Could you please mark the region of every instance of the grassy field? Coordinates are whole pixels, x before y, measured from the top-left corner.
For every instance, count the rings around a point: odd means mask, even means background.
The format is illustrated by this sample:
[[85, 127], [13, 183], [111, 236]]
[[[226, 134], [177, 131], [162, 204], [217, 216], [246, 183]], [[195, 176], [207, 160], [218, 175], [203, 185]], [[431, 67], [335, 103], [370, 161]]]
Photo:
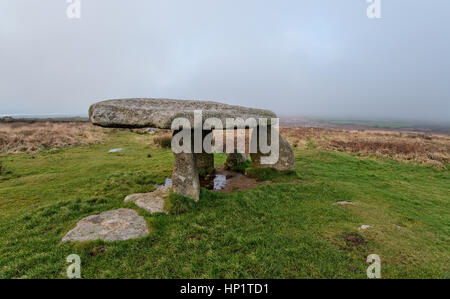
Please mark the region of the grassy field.
[[[74, 253], [81, 256], [83, 278], [366, 278], [366, 256], [377, 253], [381, 257], [383, 278], [450, 278], [449, 260], [450, 256], [450, 169], [405, 163], [385, 158], [359, 157], [355, 154], [329, 151], [313, 146], [295, 148], [297, 179], [258, 187], [252, 190], [223, 195], [202, 189], [201, 199], [189, 212], [179, 215], [161, 215], [151, 216], [131, 203], [123, 203], [125, 195], [153, 190], [153, 183], [162, 183], [171, 173], [173, 158], [170, 150], [155, 148], [148, 136], [126, 131], [113, 130], [106, 132], [102, 143], [24, 154], [4, 154], [0, 179], [0, 278], [65, 278], [67, 256]], [[109, 243], [99, 241], [75, 244], [60, 243], [62, 238], [83, 217], [121, 207], [136, 209], [146, 220], [151, 228], [150, 235], [142, 239]], [[336, 206], [337, 201], [354, 201], [352, 206]], [[124, 152], [108, 153], [110, 148], [124, 148]], [[372, 225], [373, 229], [358, 231], [360, 225]], [[224, 155], [218, 155], [215, 163], [224, 163]]]

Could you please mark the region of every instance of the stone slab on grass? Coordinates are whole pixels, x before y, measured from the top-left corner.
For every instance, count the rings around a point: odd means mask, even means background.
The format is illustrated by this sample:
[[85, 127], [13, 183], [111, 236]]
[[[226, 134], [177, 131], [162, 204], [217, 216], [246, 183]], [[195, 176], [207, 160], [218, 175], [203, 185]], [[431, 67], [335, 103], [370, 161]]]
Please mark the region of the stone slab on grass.
[[116, 210], [108, 211], [97, 215], [89, 216], [80, 220], [75, 228], [67, 233], [62, 240], [64, 242], [80, 242], [96, 240], [103, 240], [108, 242], [115, 241], [122, 241], [146, 236], [149, 232], [147, 224], [144, 218], [138, 215], [136, 211], [129, 209], [120, 209]]
[[170, 193], [171, 187], [163, 187], [153, 192], [137, 194], [130, 195], [125, 198], [125, 202], [129, 202], [131, 201], [135, 203], [139, 207], [144, 209], [150, 213], [168, 213], [164, 209], [164, 205]]

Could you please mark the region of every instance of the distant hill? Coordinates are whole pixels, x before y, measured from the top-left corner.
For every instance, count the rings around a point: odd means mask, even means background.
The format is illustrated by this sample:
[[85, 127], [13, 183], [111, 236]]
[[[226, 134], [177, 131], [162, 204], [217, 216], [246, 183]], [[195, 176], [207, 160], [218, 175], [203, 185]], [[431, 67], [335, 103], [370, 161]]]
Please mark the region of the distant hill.
[[26, 123], [47, 122], [89, 122], [89, 118], [85, 117], [51, 117], [45, 118], [39, 117], [33, 118], [35, 117], [25, 118], [15, 118], [10, 116], [0, 117], [0, 123], [12, 123], [17, 122]]
[[297, 117], [281, 117], [280, 124], [281, 126], [290, 127], [311, 127], [327, 129], [352, 130], [372, 130], [401, 131], [412, 132], [433, 133], [450, 135], [450, 124], [440, 123], [413, 122], [391, 121], [352, 120], [319, 118]]

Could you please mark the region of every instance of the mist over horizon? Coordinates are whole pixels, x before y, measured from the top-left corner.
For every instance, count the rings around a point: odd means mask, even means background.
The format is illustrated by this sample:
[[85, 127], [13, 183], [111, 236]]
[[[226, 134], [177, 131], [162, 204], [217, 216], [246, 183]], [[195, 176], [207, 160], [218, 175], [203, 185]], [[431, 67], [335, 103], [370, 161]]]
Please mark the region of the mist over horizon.
[[439, 0], [431, 2], [415, 0], [382, 1], [382, 19], [369, 19], [366, 14], [368, 3], [364, 0], [351, 0], [340, 3], [331, 0], [307, 1], [278, 1], [192, 0], [188, 1], [166, 0], [124, 2], [119, 0], [82, 1], [82, 19], [72, 21], [66, 17], [67, 1], [50, 1], [43, 3], [28, 0], [0, 1], [0, 115], [55, 115], [86, 116], [90, 105], [96, 102], [109, 99], [142, 97], [209, 100], [231, 104], [272, 110], [280, 116], [369, 120], [419, 121], [437, 123], [450, 123], [450, 36], [449, 1]]

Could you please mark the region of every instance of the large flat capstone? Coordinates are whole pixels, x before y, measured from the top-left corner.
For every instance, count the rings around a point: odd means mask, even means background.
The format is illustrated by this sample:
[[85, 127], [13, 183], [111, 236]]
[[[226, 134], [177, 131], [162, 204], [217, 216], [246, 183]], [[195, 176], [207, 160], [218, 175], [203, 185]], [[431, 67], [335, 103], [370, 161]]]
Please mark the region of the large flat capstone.
[[64, 242], [80, 242], [96, 240], [113, 241], [120, 241], [142, 237], [148, 234], [149, 232], [146, 221], [143, 217], [138, 215], [136, 211], [124, 208], [116, 210], [108, 211], [97, 215], [89, 216], [79, 221], [76, 227], [67, 233], [62, 240]]
[[109, 100], [97, 103], [92, 105], [89, 110], [89, 115], [90, 119], [93, 124], [105, 127], [119, 127], [130, 128], [153, 127], [164, 129], [171, 129], [172, 121], [177, 118], [185, 118], [189, 120], [192, 128], [197, 127], [194, 123], [194, 110], [201, 110], [203, 119], [202, 124], [205, 119], [210, 118], [219, 118], [225, 127], [227, 118], [241, 118], [245, 120], [252, 118], [258, 120], [258, 118], [266, 118], [270, 121], [271, 118], [276, 118], [276, 114], [268, 110], [229, 105], [222, 103], [207, 101], [180, 100], [145, 98], [138, 99], [127, 99]]

